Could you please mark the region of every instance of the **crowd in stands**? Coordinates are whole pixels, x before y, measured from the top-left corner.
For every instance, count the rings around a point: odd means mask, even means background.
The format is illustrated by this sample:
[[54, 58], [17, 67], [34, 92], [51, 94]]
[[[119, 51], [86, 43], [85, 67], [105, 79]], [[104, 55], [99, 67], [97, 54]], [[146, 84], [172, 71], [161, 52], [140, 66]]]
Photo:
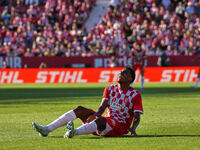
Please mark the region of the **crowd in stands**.
[[87, 33], [83, 25], [87, 19], [93, 6], [95, 5], [95, 0], [10, 0], [5, 6], [1, 7], [0, 14], [0, 55], [3, 56], [74, 56], [100, 56], [115, 55], [120, 56], [129, 55], [135, 44], [141, 45], [142, 49], [146, 50], [147, 55], [153, 55], [160, 56], [164, 53], [169, 56], [186, 55], [193, 55], [196, 51], [200, 49], [200, 0], [113, 0], [110, 4], [108, 12], [103, 17], [102, 21], [96, 26], [91, 29], [91, 32]]
[[80, 55], [80, 50], [82, 48], [79, 42], [82, 37], [86, 35], [86, 31], [83, 27], [84, 22], [86, 21], [89, 16], [90, 12], [92, 8], [95, 4], [95, 0], [2, 0], [0, 7], [0, 56], [23, 56], [27, 57], [32, 56], [56, 56], [69, 55], [68, 53], [74, 52], [74, 55]]
[[[101, 23], [96, 27], [92, 29], [93, 40], [90, 41], [94, 42], [103, 47], [102, 51], [100, 53], [101, 55], [105, 55], [109, 52], [106, 49], [106, 47], [115, 45], [115, 53], [120, 56], [121, 56], [127, 53], [130, 54], [131, 49], [137, 44], [141, 45], [142, 49], [146, 50], [147, 55], [154, 55], [161, 56], [165, 52], [167, 56], [188, 55], [193, 55], [196, 51], [200, 49], [200, 0], [181, 0], [139, 0], [141, 1], [133, 0], [113, 0], [108, 12], [104, 17]], [[108, 48], [111, 54], [112, 52], [112, 48]]]

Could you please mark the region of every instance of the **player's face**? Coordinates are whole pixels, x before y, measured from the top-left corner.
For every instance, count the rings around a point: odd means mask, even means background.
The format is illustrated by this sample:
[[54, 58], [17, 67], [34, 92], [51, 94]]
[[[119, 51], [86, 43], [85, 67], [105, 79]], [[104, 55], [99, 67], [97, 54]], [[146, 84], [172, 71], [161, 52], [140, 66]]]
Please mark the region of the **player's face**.
[[129, 70], [125, 68], [126, 69], [124, 69], [119, 73], [118, 80], [119, 83], [130, 83], [132, 80], [132, 78], [130, 70]]

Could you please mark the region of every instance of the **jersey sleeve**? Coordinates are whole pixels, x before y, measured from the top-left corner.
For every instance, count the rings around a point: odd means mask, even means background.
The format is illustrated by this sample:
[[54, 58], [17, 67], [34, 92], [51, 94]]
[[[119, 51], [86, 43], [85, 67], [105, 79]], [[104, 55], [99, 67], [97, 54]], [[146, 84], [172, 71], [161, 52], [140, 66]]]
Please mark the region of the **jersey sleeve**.
[[141, 112], [139, 113], [143, 114], [143, 108], [142, 101], [141, 94], [139, 94], [135, 97], [134, 101], [133, 112]]

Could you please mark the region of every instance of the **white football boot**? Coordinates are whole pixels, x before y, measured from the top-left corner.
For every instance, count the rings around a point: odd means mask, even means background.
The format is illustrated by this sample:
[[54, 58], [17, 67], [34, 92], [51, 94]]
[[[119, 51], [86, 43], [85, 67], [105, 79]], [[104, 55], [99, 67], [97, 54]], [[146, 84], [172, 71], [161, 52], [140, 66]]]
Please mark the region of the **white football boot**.
[[73, 137], [75, 132], [74, 129], [74, 125], [72, 121], [69, 121], [67, 124], [66, 129], [67, 127], [67, 132], [65, 133], [64, 138], [72, 138]]
[[32, 125], [34, 129], [38, 132], [39, 132], [39, 135], [43, 137], [49, 136], [48, 135], [49, 131], [50, 133], [49, 129], [45, 126], [41, 126], [39, 125], [34, 122], [32, 122]]

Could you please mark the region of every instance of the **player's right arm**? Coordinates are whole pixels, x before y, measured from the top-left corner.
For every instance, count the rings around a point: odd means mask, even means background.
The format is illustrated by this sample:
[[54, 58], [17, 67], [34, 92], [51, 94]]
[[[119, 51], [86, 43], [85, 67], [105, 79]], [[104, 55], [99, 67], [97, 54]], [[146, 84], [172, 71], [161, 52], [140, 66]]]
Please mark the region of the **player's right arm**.
[[104, 91], [103, 97], [100, 105], [96, 112], [90, 116], [88, 118], [86, 122], [88, 123], [95, 119], [98, 119], [96, 118], [102, 116], [102, 115], [105, 111], [105, 110], [108, 106], [109, 93], [108, 86], [107, 86]]
[[101, 116], [102, 116], [102, 115], [105, 111], [105, 110], [108, 105], [108, 100], [107, 100], [104, 98], [103, 98], [101, 103], [97, 111], [93, 114], [88, 117], [86, 122], [88, 123], [96, 119]]
[[108, 106], [109, 95], [109, 91], [108, 86], [107, 86], [104, 91], [102, 100], [100, 105], [96, 112], [96, 113], [93, 114], [93, 115], [98, 117], [102, 115], [105, 111], [105, 110]]
[[97, 112], [93, 114], [93, 115], [98, 117], [102, 115], [105, 111], [106, 107], [107, 109], [108, 104], [108, 100], [104, 98], [103, 98], [101, 103], [98, 109], [97, 108]]

